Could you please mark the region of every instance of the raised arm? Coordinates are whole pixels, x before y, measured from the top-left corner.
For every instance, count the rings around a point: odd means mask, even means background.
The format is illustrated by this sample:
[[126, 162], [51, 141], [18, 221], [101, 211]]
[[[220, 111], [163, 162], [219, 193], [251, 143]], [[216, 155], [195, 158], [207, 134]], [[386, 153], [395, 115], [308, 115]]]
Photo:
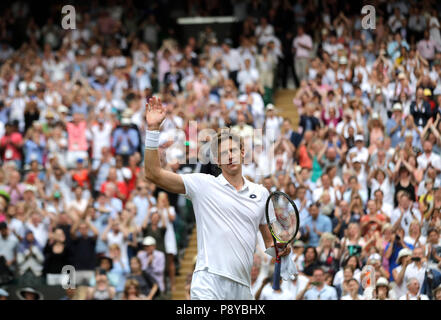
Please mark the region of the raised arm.
[[159, 133], [160, 125], [165, 118], [166, 114], [160, 100], [154, 97], [149, 99], [148, 103], [146, 105], [146, 119], [148, 127], [146, 134], [149, 142], [145, 149], [144, 166], [145, 178], [152, 182], [163, 189], [173, 193], [185, 194], [185, 186], [181, 177], [177, 174], [167, 170], [165, 170], [161, 167], [157, 145], [159, 137]]

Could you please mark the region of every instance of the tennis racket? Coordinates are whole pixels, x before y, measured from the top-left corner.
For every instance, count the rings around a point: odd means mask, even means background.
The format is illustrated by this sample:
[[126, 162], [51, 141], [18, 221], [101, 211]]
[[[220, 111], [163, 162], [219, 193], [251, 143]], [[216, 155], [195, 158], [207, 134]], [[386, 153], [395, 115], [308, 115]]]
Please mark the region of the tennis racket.
[[269, 196], [266, 203], [265, 212], [268, 226], [273, 238], [276, 257], [273, 282], [273, 290], [280, 290], [280, 280], [281, 262], [279, 254], [279, 250], [283, 251], [290, 241], [291, 242], [296, 236], [299, 229], [299, 213], [295, 204], [288, 195], [280, 191], [274, 191]]

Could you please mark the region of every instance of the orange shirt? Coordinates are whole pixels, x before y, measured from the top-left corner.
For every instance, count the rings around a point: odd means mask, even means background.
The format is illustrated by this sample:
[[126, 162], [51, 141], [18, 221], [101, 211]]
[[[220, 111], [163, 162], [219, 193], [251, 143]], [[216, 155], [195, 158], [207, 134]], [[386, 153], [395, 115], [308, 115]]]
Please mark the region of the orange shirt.
[[[361, 218], [360, 222], [364, 224], [364, 223], [369, 223], [363, 228], [365, 229], [363, 230], [362, 231], [363, 236], [368, 230], [368, 228], [375, 228], [376, 231], [380, 231], [381, 233], [381, 226], [377, 222], [373, 221], [370, 223], [367, 222], [369, 222], [374, 219], [369, 215], [366, 215]], [[386, 217], [382, 214], [376, 214], [375, 217], [377, 219], [381, 221], [381, 222], [385, 222], [387, 221]]]
[[301, 145], [299, 148], [299, 155], [298, 164], [303, 168], [313, 169], [312, 168], [312, 160], [309, 156], [307, 152], [307, 149], [305, 145]]

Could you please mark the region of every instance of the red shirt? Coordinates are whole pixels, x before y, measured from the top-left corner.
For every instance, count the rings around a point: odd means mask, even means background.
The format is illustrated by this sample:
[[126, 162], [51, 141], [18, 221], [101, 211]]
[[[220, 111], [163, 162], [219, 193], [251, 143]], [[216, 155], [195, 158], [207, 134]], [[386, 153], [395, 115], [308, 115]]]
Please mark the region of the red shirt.
[[19, 152], [21, 147], [17, 147], [17, 145], [21, 146], [23, 142], [23, 140], [22, 135], [18, 132], [13, 132], [13, 133], [7, 136], [6, 135], [1, 138], [0, 143], [1, 148], [5, 148], [3, 156], [3, 160], [21, 160], [21, 153]]
[[[126, 199], [127, 199], [129, 194], [128, 190], [129, 190], [126, 184], [126, 183], [119, 181], [116, 184], [118, 189], [125, 198]], [[107, 184], [112, 182], [109, 181], [105, 181], [101, 186], [101, 192], [104, 193], [106, 189]]]
[[136, 183], [140, 169], [139, 167], [136, 167], [135, 170], [134, 170], [130, 168], [130, 169], [132, 173], [132, 178], [128, 181], [127, 186], [128, 191], [128, 195], [135, 189], [136, 185]]
[[[366, 215], [362, 217], [360, 221], [361, 223], [365, 223], [370, 222], [364, 228], [364, 230], [362, 230], [362, 234], [365, 235], [369, 228], [375, 228], [376, 231], [380, 231], [381, 233], [381, 225], [374, 221], [370, 215]], [[375, 217], [377, 219], [381, 221], [381, 222], [385, 222], [387, 221], [385, 216], [382, 214], [376, 214]], [[373, 220], [372, 221], [372, 222], [369, 221]]]
[[72, 177], [81, 187], [85, 187], [85, 185], [89, 183], [89, 178], [88, 171], [87, 169], [83, 169], [80, 171], [78, 171], [74, 173]]

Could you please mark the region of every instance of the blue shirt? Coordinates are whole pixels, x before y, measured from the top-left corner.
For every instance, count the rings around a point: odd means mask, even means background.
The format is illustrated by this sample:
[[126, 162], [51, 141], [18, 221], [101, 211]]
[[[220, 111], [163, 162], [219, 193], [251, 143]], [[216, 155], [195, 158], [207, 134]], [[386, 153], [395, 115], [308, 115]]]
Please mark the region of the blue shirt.
[[126, 131], [122, 128], [118, 128], [114, 130], [112, 146], [116, 149], [117, 154], [127, 155], [131, 155], [136, 152], [139, 146], [139, 138], [138, 133], [136, 129], [130, 128]]
[[32, 160], [37, 160], [40, 165], [44, 164], [43, 163], [43, 155], [45, 146], [45, 142], [43, 141], [38, 145], [32, 140], [27, 140], [24, 145], [25, 161], [26, 164], [30, 164]]
[[[147, 215], [150, 206], [148, 201], [146, 197], [136, 196], [133, 198], [133, 202], [136, 207], [137, 213], [136, 211], [135, 222], [137, 226], [141, 226], [145, 219]], [[157, 200], [153, 197], [151, 197], [151, 201], [153, 205], [155, 205]]]
[[401, 137], [401, 127], [405, 125], [405, 121], [403, 120], [402, 119], [401, 124], [395, 132], [391, 135], [390, 133], [393, 128], [397, 125], [397, 123], [394, 118], [389, 118], [386, 123], [386, 132], [391, 138], [391, 147], [395, 148], [398, 144], [404, 141], [404, 137]]
[[305, 293], [304, 298], [306, 300], [338, 300], [337, 292], [335, 288], [327, 285], [324, 285], [322, 289], [318, 290], [316, 286], [314, 286]]
[[108, 222], [110, 216], [109, 213], [99, 213], [99, 216], [92, 222], [96, 229], [98, 230], [99, 234], [98, 239], [97, 237], [96, 245], [95, 249], [97, 253], [105, 253], [107, 250], [107, 246], [105, 242], [101, 239], [101, 236], [107, 226]]
[[309, 233], [309, 240], [308, 245], [311, 246], [317, 247], [319, 244], [320, 236], [316, 233], [314, 231], [314, 225], [317, 230], [318, 231], [322, 233], [325, 232], [332, 232], [332, 223], [330, 218], [324, 215], [320, 214], [316, 218], [315, 222], [311, 216], [307, 216], [304, 226], [308, 226], [310, 230]]

